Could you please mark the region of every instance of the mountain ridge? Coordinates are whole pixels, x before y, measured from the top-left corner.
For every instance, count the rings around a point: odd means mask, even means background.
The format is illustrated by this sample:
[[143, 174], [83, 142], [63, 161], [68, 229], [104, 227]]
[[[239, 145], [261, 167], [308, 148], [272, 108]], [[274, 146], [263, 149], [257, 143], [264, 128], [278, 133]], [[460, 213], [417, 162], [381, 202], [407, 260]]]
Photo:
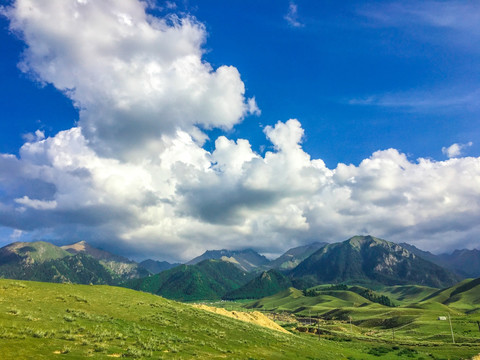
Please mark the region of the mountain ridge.
[[457, 276], [441, 267], [415, 255], [399, 245], [391, 242], [368, 235], [369, 236], [356, 236], [339, 243], [328, 244], [317, 251], [301, 263], [288, 274], [295, 278], [306, 278], [320, 283], [351, 282], [373, 281], [387, 285], [393, 285], [409, 283], [437, 287], [445, 287], [453, 284], [459, 280]]
[[237, 250], [232, 250], [223, 249], [219, 250], [207, 250], [201, 255], [185, 263], [187, 265], [194, 265], [204, 260], [210, 259], [213, 260], [221, 260], [226, 262], [230, 262], [234, 264], [244, 271], [250, 271], [261, 266], [269, 263], [269, 260], [264, 256], [251, 249]]

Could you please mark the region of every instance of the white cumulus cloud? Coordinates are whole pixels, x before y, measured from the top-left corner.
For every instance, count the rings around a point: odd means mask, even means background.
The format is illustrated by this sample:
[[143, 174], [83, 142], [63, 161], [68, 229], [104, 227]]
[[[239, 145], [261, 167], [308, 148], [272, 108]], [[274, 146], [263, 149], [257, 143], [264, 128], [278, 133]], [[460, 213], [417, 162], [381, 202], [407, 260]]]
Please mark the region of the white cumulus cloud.
[[448, 158], [452, 158], [461, 156], [464, 149], [473, 145], [473, 142], [469, 142], [465, 144], [461, 144], [455, 143], [448, 147], [442, 147], [442, 153], [446, 155]]
[[162, 147], [158, 139], [164, 133], [174, 134], [178, 129], [192, 131], [193, 127], [209, 128], [216, 127], [229, 129], [250, 113], [259, 114], [254, 98], [246, 99], [244, 85], [236, 68], [232, 66], [221, 66], [216, 69], [202, 59], [203, 52], [202, 47], [206, 37], [205, 27], [192, 17], [178, 17], [172, 14], [166, 18], [155, 18], [145, 12], [145, 3], [135, 0], [78, 1], [70, 0], [19, 0], [4, 11], [11, 22], [11, 29], [20, 34], [27, 46], [23, 54], [21, 69], [34, 75], [39, 81], [53, 84], [70, 98], [80, 110], [80, 125], [84, 135], [97, 152], [116, 157], [143, 156]]
[[297, 119], [281, 121], [263, 130], [272, 147], [263, 155], [255, 153], [248, 139], [231, 140], [224, 136], [217, 137], [213, 151], [203, 149], [204, 128], [231, 128], [249, 113], [260, 114], [254, 98], [246, 99], [244, 86], [236, 67], [224, 66], [214, 69], [202, 59], [202, 46], [206, 36], [204, 26], [191, 17], [154, 18], [145, 12], [145, 3], [136, 1], [17, 0], [6, 12], [13, 28], [26, 42], [22, 69], [65, 92], [80, 109], [80, 120], [77, 126], [46, 138], [42, 132], [29, 135], [18, 156], [0, 153], [0, 226], [10, 229], [20, 238], [25, 235], [35, 239], [59, 239], [68, 242], [81, 239], [130, 256], [186, 260], [208, 249], [249, 247], [276, 254], [290, 247], [315, 241], [339, 241], [356, 234], [371, 234], [395, 241], [406, 241], [431, 250], [441, 250], [473, 246], [480, 233], [480, 158], [452, 158], [445, 161], [426, 159], [412, 160], [395, 149], [377, 151], [358, 165], [339, 164], [330, 170], [321, 159], [313, 159], [302, 147], [304, 129]]

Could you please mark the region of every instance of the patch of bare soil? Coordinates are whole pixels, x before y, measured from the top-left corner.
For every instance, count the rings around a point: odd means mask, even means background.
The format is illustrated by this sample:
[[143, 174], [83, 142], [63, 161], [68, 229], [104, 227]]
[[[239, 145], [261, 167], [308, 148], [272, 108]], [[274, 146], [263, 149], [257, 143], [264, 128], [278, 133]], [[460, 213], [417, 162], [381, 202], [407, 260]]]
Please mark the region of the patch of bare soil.
[[256, 324], [265, 327], [275, 330], [290, 334], [289, 332], [261, 313], [257, 311], [251, 312], [231, 311], [221, 308], [212, 307], [205, 305], [199, 304], [195, 304], [194, 307], [211, 312], [243, 321]]

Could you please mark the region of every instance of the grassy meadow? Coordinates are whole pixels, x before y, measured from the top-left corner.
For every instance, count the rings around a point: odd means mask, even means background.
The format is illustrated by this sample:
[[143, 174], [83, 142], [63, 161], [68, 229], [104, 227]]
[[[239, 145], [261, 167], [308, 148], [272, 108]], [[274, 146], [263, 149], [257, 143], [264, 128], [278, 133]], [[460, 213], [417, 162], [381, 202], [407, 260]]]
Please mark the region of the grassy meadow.
[[[480, 352], [480, 340], [472, 322], [479, 315], [465, 315], [461, 312], [452, 312], [452, 319], [459, 337], [455, 345], [448, 338], [449, 331], [438, 326], [449, 327], [446, 322], [439, 323], [429, 318], [429, 314], [438, 313], [437, 309], [410, 309], [386, 308], [378, 304], [364, 306], [365, 310], [359, 311], [351, 327], [348, 322], [337, 320], [325, 321], [310, 327], [323, 329], [317, 334], [295, 330], [298, 326], [277, 315], [277, 321], [293, 333], [287, 334], [208, 312], [154, 295], [112, 286], [59, 284], [9, 280], [0, 280], [0, 353], [2, 359], [25, 359], [80, 358], [109, 359], [115, 357], [155, 359], [333, 359], [389, 359], [393, 358], [454, 359], [469, 358]], [[382, 324], [363, 322], [371, 318], [385, 319], [392, 316], [389, 311], [404, 311], [403, 316], [415, 317], [416, 324], [397, 331], [395, 341], [391, 340], [391, 331]], [[308, 298], [304, 314], [315, 309], [314, 298]], [[416, 340], [412, 341], [412, 331], [421, 331]], [[337, 302], [343, 305], [350, 300], [346, 299]], [[266, 298], [268, 302], [280, 301]], [[245, 306], [245, 302], [234, 306]], [[222, 302], [227, 305], [235, 303]]]

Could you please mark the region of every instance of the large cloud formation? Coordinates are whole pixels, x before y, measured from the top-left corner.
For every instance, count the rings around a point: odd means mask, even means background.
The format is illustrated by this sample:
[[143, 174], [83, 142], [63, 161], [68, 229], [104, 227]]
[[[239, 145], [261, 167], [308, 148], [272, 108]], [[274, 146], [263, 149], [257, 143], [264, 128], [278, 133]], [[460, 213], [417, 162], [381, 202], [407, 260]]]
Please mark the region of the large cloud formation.
[[154, 17], [148, 14], [146, 3], [135, 0], [114, 1], [62, 0], [18, 0], [2, 12], [10, 19], [11, 27], [27, 43], [20, 69], [63, 91], [81, 111], [78, 126], [47, 138], [40, 132], [29, 137], [17, 156], [0, 153], [0, 226], [10, 228], [16, 238], [24, 231], [34, 238], [82, 239], [138, 257], [145, 256], [173, 259], [187, 259], [209, 248], [237, 248], [252, 247], [260, 251], [280, 252], [289, 247], [317, 240], [338, 241], [356, 234], [368, 233], [395, 241], [406, 241], [431, 250], [445, 250], [457, 247], [474, 247], [480, 233], [480, 158], [454, 158], [444, 161], [421, 159], [413, 162], [395, 149], [378, 151], [357, 166], [340, 164], [334, 169], [327, 168], [321, 159], [313, 159], [302, 149], [303, 129], [296, 118], [267, 127], [263, 131], [274, 147], [262, 156], [254, 152], [246, 139], [231, 140], [220, 135], [211, 153], [201, 147], [206, 137], [202, 130], [214, 127], [229, 129], [249, 114], [259, 114], [254, 98], [246, 98], [244, 85], [236, 68], [224, 65], [216, 69], [202, 59], [202, 46], [206, 38], [205, 27], [192, 17]]

